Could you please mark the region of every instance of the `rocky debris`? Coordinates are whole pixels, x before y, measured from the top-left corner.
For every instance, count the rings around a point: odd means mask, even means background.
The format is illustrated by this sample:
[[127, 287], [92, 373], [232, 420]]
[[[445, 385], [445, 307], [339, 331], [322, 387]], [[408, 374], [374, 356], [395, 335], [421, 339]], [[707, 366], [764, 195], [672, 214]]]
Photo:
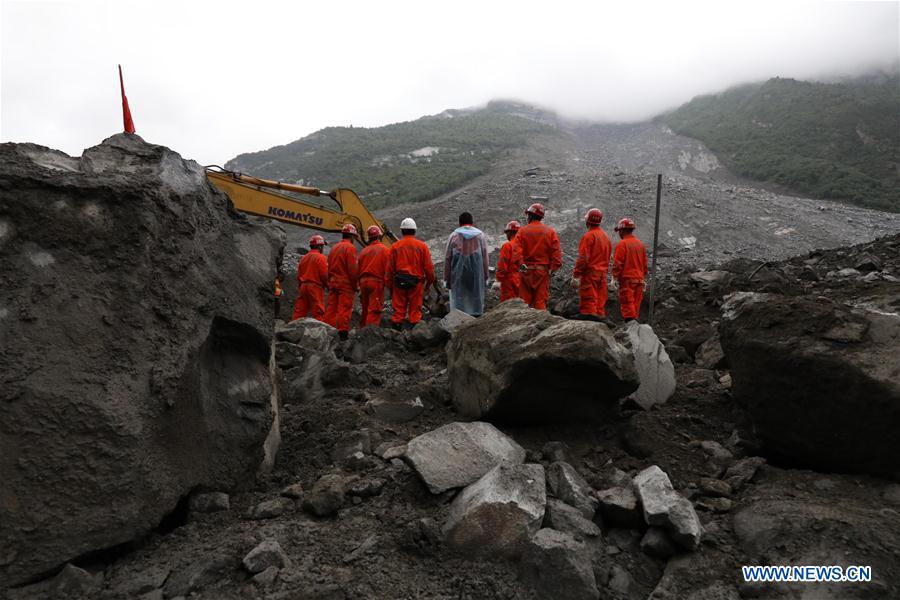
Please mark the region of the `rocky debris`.
[[459, 327], [467, 323], [475, 321], [475, 317], [468, 314], [457, 309], [451, 309], [440, 321], [440, 325], [443, 330], [450, 334], [454, 334]]
[[698, 367], [709, 369], [718, 369], [723, 367], [725, 363], [725, 355], [720, 342], [719, 335], [715, 334], [700, 345], [695, 354], [695, 362]]
[[542, 466], [534, 464], [518, 464], [500, 463], [478, 480], [463, 490], [453, 501], [443, 529], [444, 538], [448, 545], [471, 556], [504, 557], [517, 558], [524, 552], [531, 537], [538, 531], [544, 516], [546, 500], [544, 471]]
[[747, 457], [736, 462], [727, 469], [723, 477], [732, 489], [732, 491], [737, 491], [754, 477], [759, 467], [765, 464], [766, 460], [762, 457]]
[[882, 497], [886, 503], [896, 506], [900, 506], [900, 484], [888, 484], [882, 493]]
[[286, 400], [293, 403], [308, 403], [320, 398], [324, 395], [326, 389], [346, 384], [351, 375], [350, 365], [337, 357], [335, 352], [337, 348], [337, 332], [333, 327], [311, 318], [301, 318], [276, 328], [276, 337], [283, 340], [277, 346], [276, 360], [285, 371], [286, 384], [283, 394]]
[[277, 326], [276, 331], [276, 339], [311, 350], [328, 353], [333, 353], [337, 347], [338, 343], [337, 332], [335, 328], [325, 323], [312, 318], [305, 317]]
[[468, 417], [523, 423], [597, 418], [614, 410], [617, 400], [635, 391], [640, 385], [631, 350], [617, 340], [605, 324], [568, 320], [528, 308], [520, 299], [505, 302], [489, 311], [474, 323], [462, 326], [448, 343], [448, 369], [452, 400], [459, 413]]
[[701, 440], [697, 444], [713, 461], [721, 463], [726, 463], [733, 460], [733, 454], [719, 442], [712, 440]]
[[336, 464], [343, 464], [354, 458], [355, 455], [360, 453], [364, 455], [372, 453], [372, 432], [368, 429], [362, 429], [350, 433], [342, 437], [340, 441], [334, 446], [331, 452], [331, 460]]
[[297, 482], [283, 488], [280, 492], [280, 496], [294, 499], [298, 499], [302, 498], [304, 490], [301, 482]]
[[593, 521], [586, 519], [578, 509], [554, 498], [547, 498], [544, 526], [572, 535], [577, 540], [583, 540], [591, 538], [599, 538], [602, 534], [601, 530]]
[[579, 510], [586, 519], [592, 519], [596, 511], [597, 501], [593, 496], [593, 490], [583, 477], [569, 463], [559, 461], [551, 464], [547, 473], [547, 483], [552, 494], [556, 497]]
[[185, 596], [193, 592], [197, 592], [221, 579], [223, 571], [230, 570], [233, 562], [231, 558], [223, 555], [217, 555], [207, 558], [203, 558], [186, 565], [182, 565], [172, 571], [164, 586], [163, 591], [166, 598]]
[[676, 548], [664, 529], [657, 527], [649, 527], [641, 540], [640, 545], [641, 550], [649, 555], [659, 559], [666, 560], [676, 552]]
[[381, 422], [397, 424], [415, 420], [426, 409], [419, 396], [410, 400], [405, 401], [399, 400], [387, 400], [380, 398], [374, 398], [366, 403], [366, 409]]
[[[900, 384], [897, 374], [900, 370], [900, 318], [894, 313], [847, 307], [823, 298], [773, 296], [751, 294], [731, 295], [723, 307], [722, 342], [732, 366], [732, 389], [736, 400], [745, 403], [756, 433], [768, 454], [789, 459], [820, 470], [860, 472], [892, 476], [900, 474], [895, 457], [900, 456]], [[834, 328], [847, 328], [851, 324], [866, 328], [867, 333], [857, 341], [834, 341]]]
[[615, 487], [596, 492], [596, 497], [598, 501], [598, 510], [604, 522], [612, 526], [631, 528], [640, 528], [644, 525], [643, 514], [639, 502], [631, 486], [631, 479], [628, 479], [629, 487]]
[[202, 513], [211, 513], [230, 509], [230, 502], [229, 495], [223, 492], [210, 492], [208, 493], [198, 493], [191, 495], [189, 502], [190, 511]]
[[275, 581], [279, 572], [279, 568], [275, 566], [269, 566], [252, 577], [252, 581], [257, 585], [264, 588], [271, 586]]
[[690, 502], [675, 491], [667, 475], [658, 466], [654, 465], [640, 472], [634, 479], [634, 490], [642, 505], [645, 520], [648, 525], [664, 527], [675, 542], [685, 549], [692, 550], [699, 546], [702, 529], [700, 522]]
[[441, 345], [449, 339], [450, 335], [441, 325], [441, 321], [431, 320], [420, 320], [412, 329], [407, 332], [407, 338], [411, 347], [417, 350], [421, 350]]
[[676, 385], [674, 366], [668, 355], [664, 346], [649, 325], [634, 321], [626, 324], [626, 330], [634, 358], [635, 367], [641, 384], [631, 396], [642, 408], [649, 409], [655, 405], [666, 402], [674, 393]]
[[522, 463], [525, 458], [525, 451], [513, 440], [488, 423], [482, 422], [461, 423], [455, 422], [418, 436], [407, 443], [405, 458], [434, 495], [450, 489], [462, 487], [473, 483], [500, 463], [504, 462], [513, 464]]
[[709, 292], [719, 288], [724, 288], [730, 283], [732, 276], [730, 272], [721, 270], [712, 270], [710, 271], [703, 271], [692, 273], [689, 278], [691, 282], [704, 292]]
[[334, 515], [343, 505], [345, 498], [345, 482], [344, 477], [338, 474], [328, 474], [323, 476], [316, 482], [311, 490], [304, 495], [302, 506], [304, 510], [316, 516], [325, 517]]
[[720, 513], [729, 512], [733, 506], [733, 502], [731, 499], [723, 497], [701, 497], [695, 503], [695, 507], [711, 512], [716, 512]]
[[423, 556], [433, 556], [441, 546], [441, 529], [435, 520], [429, 517], [425, 517], [408, 522], [398, 534], [398, 545], [406, 551], [412, 553]]
[[22, 584], [83, 554], [128, 542], [149, 533], [193, 488], [230, 489], [251, 482], [264, 460], [275, 458], [266, 444], [276, 418], [277, 398], [270, 370], [273, 320], [270, 290], [282, 241], [274, 228], [256, 226], [228, 211], [228, 199], [208, 184], [202, 167], [166, 148], [146, 143], [136, 135], [119, 134], [73, 158], [33, 143], [0, 145], [0, 225], [2, 236], [0, 311], [16, 318], [2, 318], [4, 382], [0, 387], [0, 475], [6, 495], [0, 506], [0, 547], [15, 549], [15, 559], [0, 566], [0, 581], [10, 585]]
[[589, 549], [568, 534], [552, 529], [540, 529], [528, 545], [520, 565], [520, 577], [527, 585], [535, 590], [538, 598], [554, 599], [558, 598], [595, 600], [598, 595]]
[[376, 456], [378, 456], [386, 461], [390, 461], [393, 459], [399, 459], [405, 456], [407, 451], [407, 447], [406, 444], [397, 444], [394, 442], [384, 442], [377, 447], [374, 452]]
[[554, 441], [549, 441], [542, 447], [541, 454], [543, 459], [550, 462], [557, 462], [559, 461], [568, 462], [568, 456], [569, 448], [564, 442]]
[[610, 569], [609, 583], [608, 584], [611, 590], [624, 597], [628, 597], [633, 581], [632, 577], [625, 569], [618, 565], [613, 565]]
[[375, 478], [365, 478], [354, 481], [346, 487], [346, 495], [364, 498], [376, 496], [380, 494], [387, 482], [384, 478], [373, 477]]
[[13, 600], [27, 600], [49, 598], [70, 598], [91, 597], [97, 594], [103, 582], [103, 574], [99, 573], [95, 575], [68, 562], [59, 573], [48, 579], [35, 584], [15, 589], [9, 591], [9, 595], [4, 597]]
[[277, 517], [283, 514], [286, 507], [280, 498], [276, 498], [258, 503], [248, 511], [247, 517], [252, 520], [262, 520]]
[[732, 493], [731, 485], [724, 481], [718, 479], [708, 478], [700, 478], [699, 489], [703, 495], [714, 497], [729, 497]]
[[255, 547], [243, 558], [242, 563], [245, 569], [252, 574], [258, 574], [272, 567], [279, 568], [289, 567], [291, 563], [278, 541], [273, 539], [266, 539]]
[[349, 553], [343, 557], [342, 561], [345, 565], [354, 562], [368, 553], [373, 549], [377, 547], [379, 540], [378, 536], [374, 535], [371, 535]]
[[674, 599], [697, 600], [740, 600], [744, 595], [739, 593], [733, 582], [734, 578], [731, 574], [733, 561], [718, 552], [705, 549], [703, 553], [692, 553], [673, 556], [667, 563], [662, 577], [648, 597], [648, 600], [670, 600]]

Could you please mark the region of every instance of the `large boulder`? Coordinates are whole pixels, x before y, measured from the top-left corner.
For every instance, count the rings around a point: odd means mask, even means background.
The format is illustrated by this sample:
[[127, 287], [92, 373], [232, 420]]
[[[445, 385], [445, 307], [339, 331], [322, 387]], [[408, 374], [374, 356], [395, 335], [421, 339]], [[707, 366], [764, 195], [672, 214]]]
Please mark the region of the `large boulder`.
[[895, 313], [837, 304], [822, 298], [813, 299], [749, 293], [732, 294], [723, 306], [724, 317], [721, 327], [721, 341], [731, 369], [732, 393], [748, 409], [755, 431], [768, 455], [823, 471], [866, 472], [900, 478], [900, 435], [900, 319]]
[[449, 546], [468, 555], [478, 556], [515, 558], [521, 556], [531, 538], [539, 529], [544, 516], [546, 501], [544, 469], [540, 464], [514, 464], [502, 463], [493, 468], [477, 481], [463, 490], [453, 501], [443, 532]]
[[674, 394], [676, 383], [674, 366], [664, 346], [649, 325], [631, 321], [626, 326], [628, 341], [632, 350], [640, 384], [637, 390], [631, 395], [638, 405], [645, 409], [649, 409], [654, 406], [665, 402]]
[[25, 582], [84, 554], [122, 544], [148, 533], [194, 489], [228, 489], [250, 483], [264, 460], [272, 461], [278, 438], [271, 435], [278, 402], [272, 380], [273, 282], [282, 241], [276, 229], [260, 226], [229, 209], [229, 200], [208, 183], [202, 167], [163, 147], [146, 143], [137, 136], [121, 134], [85, 151], [80, 159], [33, 144], [0, 144], [0, 462], [0, 547], [4, 548], [0, 579], [7, 586]]
[[447, 347], [449, 379], [453, 403], [462, 415], [473, 418], [523, 423], [544, 423], [550, 421], [592, 419], [607, 416], [618, 400], [635, 391], [640, 385], [631, 349], [614, 337], [612, 331], [603, 323], [569, 320], [527, 307], [521, 300], [515, 299], [503, 303], [476, 320], [458, 327]]
[[462, 423], [457, 421], [416, 437], [407, 444], [405, 458], [431, 491], [436, 494], [454, 488], [463, 487], [477, 480], [501, 462], [515, 464], [524, 462], [526, 451], [513, 440], [488, 423], [480, 422]]

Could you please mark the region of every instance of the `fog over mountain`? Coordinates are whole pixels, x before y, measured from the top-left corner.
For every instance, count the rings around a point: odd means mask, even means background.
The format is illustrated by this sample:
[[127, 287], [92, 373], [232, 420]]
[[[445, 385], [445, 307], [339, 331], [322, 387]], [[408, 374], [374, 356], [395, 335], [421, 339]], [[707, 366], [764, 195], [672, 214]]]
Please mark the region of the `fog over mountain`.
[[568, 117], [604, 121], [639, 121], [675, 107], [700, 94], [719, 91], [735, 84], [779, 77], [830, 79], [897, 65], [898, 3], [634, 3], [586, 5], [572, 2], [503, 4], [459, 2], [450, 7], [409, 2], [382, 5], [347, 3], [318, 4], [213, 2], [70, 2], [52, 3], [2, 2], [2, 104], [0, 140], [36, 142], [76, 153], [122, 128], [116, 64], [124, 64], [126, 89], [139, 134], [205, 163], [220, 163], [237, 154], [285, 143], [329, 125], [377, 126], [456, 108], [481, 105], [493, 98], [516, 98], [555, 109]]

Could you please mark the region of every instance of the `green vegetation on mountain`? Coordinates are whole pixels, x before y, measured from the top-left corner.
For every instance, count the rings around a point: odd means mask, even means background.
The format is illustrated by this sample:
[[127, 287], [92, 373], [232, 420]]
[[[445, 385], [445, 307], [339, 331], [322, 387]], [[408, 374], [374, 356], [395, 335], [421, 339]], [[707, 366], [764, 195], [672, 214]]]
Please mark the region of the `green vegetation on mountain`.
[[376, 128], [328, 127], [299, 140], [263, 151], [241, 155], [225, 164], [227, 168], [266, 178], [289, 182], [299, 182], [325, 189], [343, 187], [355, 190], [372, 209], [400, 203], [426, 200], [456, 188], [487, 172], [495, 158], [503, 152], [522, 146], [536, 134], [552, 133], [556, 130], [546, 123], [546, 114], [530, 107], [497, 101], [483, 109], [472, 111], [449, 110], [438, 115]]
[[816, 83], [777, 78], [761, 84], [740, 86], [716, 95], [700, 96], [661, 118], [677, 133], [699, 139], [735, 173], [757, 180], [775, 183], [805, 195], [847, 201], [867, 207], [900, 212], [900, 77], [895, 74], [871, 76], [840, 83]]

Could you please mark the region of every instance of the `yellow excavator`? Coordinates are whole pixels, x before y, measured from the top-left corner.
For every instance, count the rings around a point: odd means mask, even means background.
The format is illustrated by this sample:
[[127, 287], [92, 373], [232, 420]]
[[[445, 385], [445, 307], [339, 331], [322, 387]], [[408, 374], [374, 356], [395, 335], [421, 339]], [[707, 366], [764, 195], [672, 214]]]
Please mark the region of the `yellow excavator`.
[[[206, 167], [207, 177], [212, 184], [229, 196], [235, 208], [239, 211], [325, 232], [339, 233], [345, 224], [354, 224], [359, 234], [359, 241], [364, 245], [367, 241], [367, 228], [376, 224], [384, 234], [382, 240], [389, 247], [397, 238], [384, 224], [372, 214], [355, 192], [349, 189], [342, 188], [326, 191], [311, 187], [284, 183], [254, 177], [214, 166]], [[326, 196], [336, 203], [338, 211], [310, 202], [306, 202], [283, 192], [303, 194], [318, 197]]]

